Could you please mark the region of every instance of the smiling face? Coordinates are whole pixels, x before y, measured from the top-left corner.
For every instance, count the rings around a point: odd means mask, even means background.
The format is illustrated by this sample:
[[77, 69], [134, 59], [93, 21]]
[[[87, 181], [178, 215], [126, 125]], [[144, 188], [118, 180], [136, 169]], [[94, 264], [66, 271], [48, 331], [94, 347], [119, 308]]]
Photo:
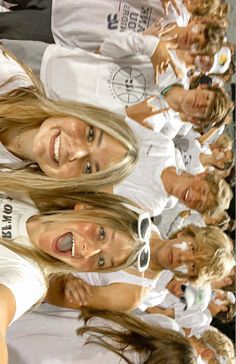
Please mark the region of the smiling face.
[[78, 271], [95, 271], [118, 266], [126, 262], [128, 258], [132, 253], [134, 249], [132, 242], [127, 236], [108, 227], [102, 226], [92, 223], [79, 221], [65, 222], [52, 222], [43, 221], [40, 225], [36, 234], [30, 237], [33, 243], [44, 252], [78, 269]]
[[185, 119], [193, 122], [199, 119], [201, 120], [203, 119], [207, 119], [207, 116], [208, 118], [211, 107], [211, 106], [214, 101], [214, 92], [210, 90], [207, 89], [205, 85], [201, 85], [196, 88], [197, 89], [189, 90], [187, 91], [182, 98], [180, 106], [181, 110], [180, 112], [184, 114], [185, 115]]
[[172, 194], [188, 207], [192, 209], [196, 210], [200, 213], [203, 213], [209, 210], [215, 206], [215, 197], [210, 191], [209, 183], [204, 179], [206, 175], [202, 174], [192, 176], [181, 176], [181, 183], [175, 184], [172, 191]]
[[79, 175], [94, 173], [108, 168], [124, 158], [125, 150], [123, 146], [115, 139], [100, 129], [92, 126], [79, 119], [71, 117], [55, 117], [47, 119], [42, 123], [33, 140], [33, 150], [34, 160], [45, 174], [51, 177], [66, 179], [81, 176]]
[[193, 237], [186, 236], [182, 236], [175, 239], [168, 240], [162, 245], [158, 251], [157, 258], [159, 263], [163, 269], [167, 269], [178, 273], [179, 272], [185, 274], [190, 277], [197, 277], [199, 272], [203, 266], [204, 262], [204, 255], [198, 251], [196, 242]]

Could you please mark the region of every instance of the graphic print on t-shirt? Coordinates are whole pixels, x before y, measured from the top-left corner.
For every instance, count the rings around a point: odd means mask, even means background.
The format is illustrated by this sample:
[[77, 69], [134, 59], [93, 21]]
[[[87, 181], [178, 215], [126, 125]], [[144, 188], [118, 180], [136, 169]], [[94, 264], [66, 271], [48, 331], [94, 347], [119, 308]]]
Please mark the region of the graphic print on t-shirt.
[[109, 30], [117, 30], [121, 32], [129, 30], [140, 32], [144, 31], [150, 25], [150, 21], [153, 8], [149, 6], [142, 6], [138, 9], [129, 4], [125, 1], [120, 1], [118, 6], [117, 13], [107, 14], [107, 25]]

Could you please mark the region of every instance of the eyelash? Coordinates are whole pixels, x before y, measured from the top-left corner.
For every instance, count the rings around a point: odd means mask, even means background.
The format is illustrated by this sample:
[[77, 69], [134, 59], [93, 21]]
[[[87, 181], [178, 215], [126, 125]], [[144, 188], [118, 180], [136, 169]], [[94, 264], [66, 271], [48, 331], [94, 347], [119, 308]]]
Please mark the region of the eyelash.
[[103, 256], [101, 254], [98, 259], [98, 266], [99, 268], [104, 267], [105, 263], [105, 260]]
[[91, 174], [92, 172], [92, 167], [90, 162], [88, 161], [86, 161], [85, 166], [85, 168], [84, 173], [87, 174]]
[[106, 233], [104, 228], [102, 227], [100, 227], [99, 232], [99, 240], [104, 240], [106, 236]]
[[89, 128], [87, 136], [87, 140], [90, 144], [91, 143], [95, 140], [96, 135], [95, 128], [91, 126], [89, 126]]

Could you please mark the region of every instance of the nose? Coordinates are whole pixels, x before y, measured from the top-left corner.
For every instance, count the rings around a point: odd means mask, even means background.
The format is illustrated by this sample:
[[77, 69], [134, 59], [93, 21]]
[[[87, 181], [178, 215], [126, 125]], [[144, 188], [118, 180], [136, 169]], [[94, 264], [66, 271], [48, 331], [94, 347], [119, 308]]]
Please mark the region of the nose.
[[87, 239], [82, 238], [80, 239], [79, 250], [79, 254], [83, 256], [83, 258], [87, 259], [100, 253], [101, 249], [94, 244], [94, 242], [90, 241]]
[[74, 146], [76, 147], [72, 147], [69, 151], [69, 156], [68, 158], [71, 162], [77, 159], [82, 159], [88, 156], [89, 154], [89, 149], [84, 146]]
[[195, 260], [195, 256], [189, 251], [184, 251], [184, 252], [182, 251], [180, 256], [180, 260], [181, 264], [183, 263], [187, 263]]

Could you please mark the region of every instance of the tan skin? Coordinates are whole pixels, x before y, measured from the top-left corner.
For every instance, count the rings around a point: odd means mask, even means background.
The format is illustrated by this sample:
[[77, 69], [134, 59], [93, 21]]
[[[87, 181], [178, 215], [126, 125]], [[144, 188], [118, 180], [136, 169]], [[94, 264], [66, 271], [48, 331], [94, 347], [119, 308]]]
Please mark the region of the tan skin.
[[[82, 174], [90, 174], [106, 168], [124, 158], [125, 151], [122, 145], [112, 137], [105, 133], [100, 129], [87, 124], [83, 120], [72, 117], [52, 117], [47, 119], [37, 128], [24, 129], [20, 135], [20, 142], [25, 158], [33, 162], [37, 163], [45, 174], [51, 177], [66, 179], [80, 176]], [[18, 157], [22, 158], [17, 147], [17, 142], [19, 142], [19, 129], [8, 129], [0, 134], [1, 141], [8, 150]], [[56, 146], [58, 141], [58, 149]]]
[[[118, 310], [125, 312], [137, 308], [143, 298], [148, 293], [149, 289], [141, 286], [123, 283], [115, 283], [108, 286], [93, 286], [89, 285], [79, 278], [72, 276], [68, 276], [65, 278], [55, 277], [51, 280], [49, 289], [46, 298], [47, 302], [60, 306], [72, 308], [78, 308], [82, 306], [87, 306], [102, 309]], [[148, 270], [143, 273], [141, 273], [132, 268], [126, 270], [128, 273], [151, 279], [155, 279], [163, 269], [169, 269], [174, 271], [180, 265], [185, 264], [188, 268], [187, 276], [196, 277], [203, 264], [203, 257], [195, 250], [195, 245], [191, 238], [180, 234], [176, 239], [166, 240], [159, 239], [151, 242], [151, 262]], [[186, 252], [182, 252], [174, 245], [183, 241], [189, 241], [189, 248]]]
[[163, 184], [168, 194], [173, 195], [176, 197], [188, 207], [197, 211], [202, 214], [214, 207], [215, 199], [210, 190], [208, 183], [204, 178], [206, 173], [203, 173], [193, 176], [190, 174], [185, 172], [178, 175], [175, 168], [169, 167], [162, 172], [161, 177]]
[[[182, 121], [187, 121], [197, 125], [200, 123], [199, 117], [203, 118], [204, 117], [207, 119], [210, 107], [213, 101], [214, 97], [213, 91], [208, 90], [208, 85], [199, 85], [196, 89], [192, 90], [186, 90], [180, 86], [176, 85], [171, 88], [164, 96], [164, 98], [168, 105], [168, 108], [161, 109], [157, 109], [157, 107], [151, 103], [155, 98], [155, 96], [152, 96], [141, 102], [135, 105], [126, 108], [126, 112], [128, 116], [136, 121], [141, 125], [149, 128], [148, 124], [145, 121], [147, 118], [172, 109], [177, 112], [179, 112], [180, 117]], [[211, 136], [209, 135], [207, 138]]]

